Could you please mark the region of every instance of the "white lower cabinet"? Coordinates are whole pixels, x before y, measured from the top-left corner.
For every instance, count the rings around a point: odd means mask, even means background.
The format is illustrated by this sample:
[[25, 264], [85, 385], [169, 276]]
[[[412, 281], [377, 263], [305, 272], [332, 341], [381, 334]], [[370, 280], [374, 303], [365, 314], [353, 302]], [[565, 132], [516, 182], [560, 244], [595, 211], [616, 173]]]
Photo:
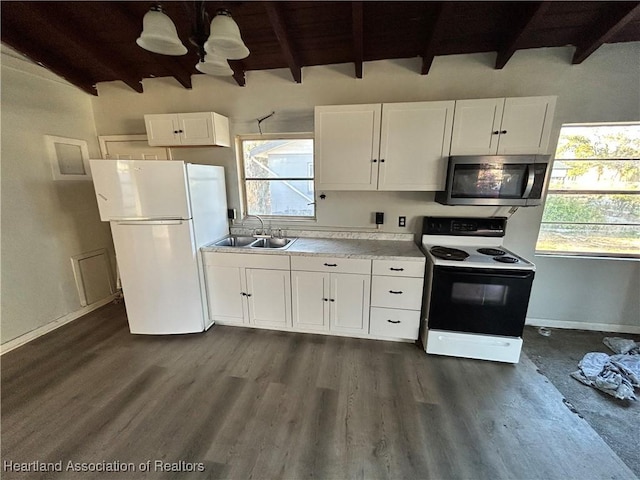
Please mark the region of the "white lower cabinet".
[[292, 287], [293, 321], [294, 329], [302, 331], [363, 335], [368, 334], [369, 324], [370, 282], [371, 260], [322, 257], [292, 257]]
[[312, 256], [298, 256], [203, 252], [206, 275], [206, 285], [210, 319], [221, 324], [239, 325], [350, 336], [413, 340], [418, 338], [425, 262], [360, 259]]
[[329, 315], [328, 300], [330, 296], [329, 279], [330, 274], [319, 272], [297, 271], [291, 271], [292, 297], [292, 313], [294, 329], [303, 331], [318, 332], [328, 332], [329, 328]]
[[210, 319], [223, 324], [241, 324], [286, 329], [291, 328], [291, 291], [289, 257], [285, 256], [205, 252], [203, 256], [205, 266], [207, 295]]
[[242, 296], [243, 288], [242, 275], [244, 273], [240, 267], [235, 267], [212, 265], [206, 265], [206, 283], [207, 299], [209, 311], [209, 319], [226, 323], [244, 324], [245, 320], [246, 301], [244, 296]]
[[290, 272], [281, 270], [251, 269], [246, 269], [246, 295], [248, 310], [247, 315], [250, 324], [260, 326], [287, 328], [291, 328], [291, 299]]
[[375, 307], [371, 307], [370, 324], [370, 333], [375, 336], [408, 339], [417, 339], [419, 333], [420, 315], [420, 311], [405, 310]]
[[372, 336], [414, 340], [418, 338], [424, 279], [425, 262], [374, 260], [371, 294], [370, 332]]
[[367, 334], [369, 327], [370, 285], [370, 275], [331, 273], [329, 279], [331, 296], [329, 300], [330, 312], [330, 331], [337, 332]]

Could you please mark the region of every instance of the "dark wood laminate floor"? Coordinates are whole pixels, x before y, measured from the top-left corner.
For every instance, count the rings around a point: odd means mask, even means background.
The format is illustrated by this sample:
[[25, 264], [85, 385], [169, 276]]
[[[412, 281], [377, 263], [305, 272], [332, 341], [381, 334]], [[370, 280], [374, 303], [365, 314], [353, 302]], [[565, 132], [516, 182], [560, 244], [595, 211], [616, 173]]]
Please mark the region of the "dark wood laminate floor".
[[[132, 336], [128, 332], [123, 305], [109, 305], [2, 357], [2, 479], [63, 478], [137, 479], [142, 478], [267, 478], [290, 479], [314, 478], [555, 479], [636, 478], [587, 423], [562, 405], [562, 396], [525, 356], [517, 366], [429, 355], [410, 344], [215, 326], [206, 334], [165, 337]], [[7, 462], [62, 462], [63, 472], [18, 473], [6, 471]], [[65, 471], [69, 461], [100, 465], [133, 464], [135, 472], [101, 473]], [[183, 470], [193, 463], [203, 463], [204, 472], [154, 472], [155, 460], [172, 463]], [[140, 472], [140, 464], [151, 460], [151, 473]]]

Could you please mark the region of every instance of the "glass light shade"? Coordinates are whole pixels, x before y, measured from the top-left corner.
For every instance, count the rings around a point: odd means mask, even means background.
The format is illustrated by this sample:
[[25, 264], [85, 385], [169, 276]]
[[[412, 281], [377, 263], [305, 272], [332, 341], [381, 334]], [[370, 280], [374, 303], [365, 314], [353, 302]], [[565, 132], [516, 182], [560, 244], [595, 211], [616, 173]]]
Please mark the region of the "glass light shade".
[[229, 76], [233, 75], [233, 71], [228, 64], [225, 58], [221, 57], [217, 55], [213, 55], [208, 53], [205, 58], [205, 62], [200, 62], [196, 65], [196, 69], [201, 72], [209, 75], [216, 76]]
[[250, 52], [242, 40], [238, 26], [228, 13], [219, 13], [213, 18], [210, 28], [210, 35], [204, 46], [206, 52], [212, 54], [228, 59], [242, 59], [247, 57]]
[[136, 41], [139, 46], [151, 52], [167, 55], [177, 56], [187, 54], [187, 49], [178, 38], [176, 27], [169, 17], [161, 11], [152, 9], [143, 16], [143, 30], [140, 36]]

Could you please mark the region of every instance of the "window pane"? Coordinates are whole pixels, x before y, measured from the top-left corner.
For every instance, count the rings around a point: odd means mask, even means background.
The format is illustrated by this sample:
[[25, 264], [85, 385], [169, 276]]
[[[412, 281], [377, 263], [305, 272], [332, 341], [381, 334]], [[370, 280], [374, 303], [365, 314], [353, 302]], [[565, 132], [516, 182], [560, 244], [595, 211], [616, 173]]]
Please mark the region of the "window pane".
[[640, 158], [640, 125], [621, 125], [579, 126], [566, 125], [562, 127], [555, 157], [557, 159], [605, 159]]
[[636, 256], [640, 255], [640, 226], [602, 225], [573, 225], [549, 223], [542, 224], [536, 248], [538, 252], [601, 254], [614, 255], [631, 255]]
[[314, 201], [313, 182], [301, 180], [290, 181], [280, 180], [246, 180], [246, 190], [248, 214], [259, 215], [302, 216], [307, 216], [311, 217], [315, 215]]
[[306, 179], [313, 178], [313, 139], [274, 139], [270, 140], [243, 140], [244, 164], [245, 178], [302, 178]]
[[545, 203], [540, 233], [535, 251], [549, 253], [570, 253], [621, 256], [640, 256], [640, 124], [576, 125], [564, 125], [561, 130]]
[[555, 160], [549, 185], [549, 190], [580, 190], [603, 191], [640, 191], [640, 160], [629, 160], [592, 161], [584, 160]]
[[617, 224], [624, 223], [640, 224], [640, 195], [628, 194], [597, 194], [593, 195], [557, 194], [551, 193], [547, 195], [542, 222], [605, 223]]

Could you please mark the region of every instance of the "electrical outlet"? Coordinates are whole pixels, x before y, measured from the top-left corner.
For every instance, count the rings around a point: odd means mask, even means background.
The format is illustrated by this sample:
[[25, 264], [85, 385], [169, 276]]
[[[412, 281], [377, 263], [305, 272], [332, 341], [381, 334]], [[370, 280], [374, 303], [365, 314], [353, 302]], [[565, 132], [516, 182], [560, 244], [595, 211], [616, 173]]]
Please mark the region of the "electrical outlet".
[[382, 225], [384, 222], [384, 213], [382, 212], [375, 212], [375, 223], [378, 225]]
[[398, 225], [400, 227], [406, 227], [406, 216], [399, 216]]

